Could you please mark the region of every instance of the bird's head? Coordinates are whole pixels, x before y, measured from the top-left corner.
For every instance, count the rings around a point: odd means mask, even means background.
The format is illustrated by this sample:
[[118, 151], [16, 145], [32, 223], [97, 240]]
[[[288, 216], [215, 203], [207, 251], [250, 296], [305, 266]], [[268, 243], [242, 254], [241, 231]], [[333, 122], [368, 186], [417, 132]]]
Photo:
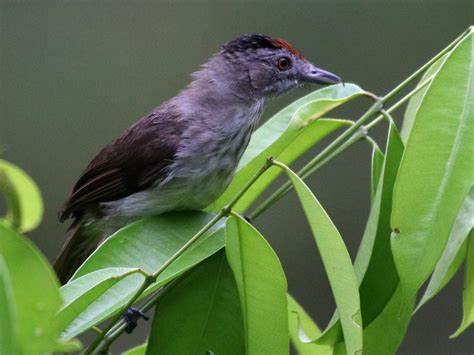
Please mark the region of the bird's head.
[[241, 36], [223, 45], [221, 50], [214, 58], [213, 65], [217, 65], [221, 77], [225, 77], [234, 87], [238, 87], [244, 90], [250, 90], [253, 96], [260, 98], [278, 95], [306, 83], [314, 83], [326, 85], [338, 83], [342, 81], [338, 76], [316, 66], [309, 61], [296, 49], [286, 41], [260, 34], [250, 34]]

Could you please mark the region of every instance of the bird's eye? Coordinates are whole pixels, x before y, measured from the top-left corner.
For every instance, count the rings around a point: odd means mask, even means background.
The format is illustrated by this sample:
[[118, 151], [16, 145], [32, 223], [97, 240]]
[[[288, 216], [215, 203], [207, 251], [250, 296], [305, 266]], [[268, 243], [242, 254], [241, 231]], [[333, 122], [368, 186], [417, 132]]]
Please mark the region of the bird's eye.
[[278, 69], [282, 71], [283, 71], [287, 70], [291, 68], [291, 62], [289, 58], [285, 57], [280, 57], [278, 60], [277, 65]]

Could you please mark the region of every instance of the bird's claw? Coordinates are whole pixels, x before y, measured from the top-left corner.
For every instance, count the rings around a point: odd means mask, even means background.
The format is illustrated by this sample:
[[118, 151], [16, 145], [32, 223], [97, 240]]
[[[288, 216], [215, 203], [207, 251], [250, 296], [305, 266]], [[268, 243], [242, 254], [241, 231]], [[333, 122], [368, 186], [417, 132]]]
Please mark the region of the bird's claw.
[[149, 321], [149, 317], [144, 314], [143, 312], [136, 308], [132, 307], [129, 307], [124, 313], [123, 317], [126, 323], [125, 331], [129, 334], [133, 332], [133, 331], [136, 327], [140, 318], [142, 318]]

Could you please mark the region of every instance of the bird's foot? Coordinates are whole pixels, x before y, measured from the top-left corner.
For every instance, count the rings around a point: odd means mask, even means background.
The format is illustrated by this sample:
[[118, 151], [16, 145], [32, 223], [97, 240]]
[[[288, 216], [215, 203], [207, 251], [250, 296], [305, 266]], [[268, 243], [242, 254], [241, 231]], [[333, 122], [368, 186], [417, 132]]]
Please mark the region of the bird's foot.
[[149, 321], [149, 317], [144, 314], [143, 312], [136, 308], [132, 307], [129, 307], [124, 313], [123, 317], [126, 323], [126, 326], [125, 331], [129, 334], [133, 332], [133, 331], [136, 327], [138, 323], [137, 323], [140, 318], [142, 318]]

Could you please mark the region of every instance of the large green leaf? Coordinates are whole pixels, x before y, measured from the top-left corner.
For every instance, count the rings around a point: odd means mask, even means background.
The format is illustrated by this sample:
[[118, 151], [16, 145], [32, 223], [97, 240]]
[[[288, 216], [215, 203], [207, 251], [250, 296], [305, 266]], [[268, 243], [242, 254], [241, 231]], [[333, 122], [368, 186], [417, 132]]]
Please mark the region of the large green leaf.
[[232, 216], [227, 219], [226, 228], [226, 248], [227, 258], [234, 275], [239, 292], [244, 321], [245, 353], [249, 355], [271, 354], [273, 355], [288, 354], [289, 348], [288, 322], [286, 293], [287, 289], [287, 283], [282, 267], [278, 258], [271, 247], [256, 229], [241, 218]]
[[7, 266], [2, 256], [0, 254], [0, 354], [15, 354], [19, 353], [19, 346], [17, 338], [16, 317], [14, 305], [15, 301], [14, 300], [12, 287]]
[[474, 187], [472, 187], [469, 194], [467, 195], [454, 223], [448, 241], [441, 257], [437, 263], [424, 294], [417, 307], [419, 308], [438, 293], [446, 284], [456, 271], [460, 265], [458, 255], [465, 255], [465, 250], [462, 249], [470, 232], [474, 227]]
[[346, 345], [347, 354], [355, 354], [362, 350], [362, 323], [357, 278], [349, 254], [342, 238], [337, 229], [324, 209], [311, 191], [301, 179], [291, 170], [285, 166], [282, 166], [290, 179], [300, 200], [302, 206], [309, 223], [327, 275], [335, 301], [340, 319]]
[[[94, 318], [87, 317], [87, 315], [95, 310], [99, 311], [108, 307], [111, 295], [110, 290], [121, 281], [131, 275], [139, 273], [140, 269], [126, 268], [106, 268], [91, 273], [78, 278], [61, 287], [61, 292], [64, 302], [57, 316], [57, 320], [61, 331], [64, 331], [66, 336], [70, 331], [66, 328], [70, 325], [73, 330], [79, 323], [82, 327], [94, 325]], [[144, 282], [144, 275], [133, 277], [139, 282]], [[84, 313], [86, 317], [82, 317]]]
[[302, 332], [309, 338], [315, 338], [321, 335], [321, 331], [312, 319], [293, 297], [288, 294], [288, 308], [289, 332], [291, 341], [296, 350], [299, 355], [333, 355], [332, 349], [330, 346], [311, 343], [301, 341], [300, 337]]
[[0, 160], [0, 188], [5, 194], [8, 207], [7, 219], [21, 232], [26, 232], [35, 229], [41, 221], [43, 213], [43, 205], [40, 192], [34, 181], [20, 168], [4, 160]]
[[18, 345], [22, 354], [35, 354], [52, 352], [58, 348], [59, 329], [55, 321], [54, 317], [62, 302], [57, 281], [52, 270], [44, 256], [36, 249], [32, 243], [12, 229], [7, 227], [5, 223], [0, 221], [0, 255], [3, 259], [3, 273], [7, 270], [10, 287], [8, 292], [12, 294], [13, 311], [16, 316], [16, 323], [12, 326], [16, 328]]
[[447, 58], [426, 93], [420, 106], [407, 143], [393, 192], [392, 228], [394, 232], [391, 243], [395, 261], [401, 282], [416, 291], [430, 275], [445, 246], [457, 213], [474, 180], [474, 35], [472, 31], [467, 37], [461, 41]]
[[245, 345], [243, 329], [243, 323], [238, 291], [232, 272], [227, 262], [224, 250], [207, 259], [192, 270], [159, 300], [156, 307], [154, 319], [148, 343], [147, 354], [182, 355], [201, 355], [209, 353], [217, 354], [240, 355], [245, 353]]
[[[313, 92], [294, 102], [279, 112], [264, 124], [253, 134], [249, 144], [240, 162], [235, 176], [230, 185], [220, 198], [208, 208], [216, 211], [223, 207], [247, 182], [262, 166], [267, 158], [272, 157], [286, 164], [290, 164], [319, 141], [339, 128], [350, 125], [352, 121], [325, 119], [317, 119], [328, 112], [344, 103], [367, 93], [355, 84], [348, 84], [344, 86], [340, 84], [327, 87]], [[280, 173], [280, 169], [268, 169], [234, 207], [235, 211], [244, 212], [251, 204]]]
[[459, 43], [447, 57], [426, 93], [419, 108], [408, 139], [394, 188], [391, 224], [393, 232], [391, 238], [392, 251], [400, 280], [399, 284], [392, 297], [378, 317], [368, 326], [364, 333], [364, 354], [395, 353], [406, 332], [413, 310], [418, 290], [424, 281], [429, 277], [442, 253], [458, 211], [474, 179], [474, 151], [474, 121], [473, 117], [474, 93], [474, 85], [473, 30]]
[[[144, 219], [131, 224], [120, 230], [104, 242], [84, 263], [78, 270], [72, 278], [75, 279], [97, 270], [114, 267], [138, 268], [149, 273], [156, 271], [183, 245], [203, 227], [213, 216], [203, 212], [177, 212]], [[62, 336], [66, 339], [81, 333], [91, 326], [104, 320], [123, 307], [142, 283], [141, 275], [134, 274], [120, 281], [109, 290], [95, 302], [96, 306], [86, 309], [81, 315], [80, 321], [75, 321]], [[145, 296], [182, 274], [192, 267], [216, 252], [224, 246], [224, 229], [221, 222], [213, 228], [166, 269], [159, 277], [156, 283], [150, 286], [142, 296]], [[85, 293], [88, 288], [84, 288]]]
[[469, 238], [466, 258], [465, 265], [465, 276], [463, 292], [463, 318], [461, 324], [454, 334], [450, 338], [456, 337], [459, 335], [471, 325], [474, 323], [474, 229], [472, 229]]
[[[401, 136], [404, 143], [406, 143], [411, 132], [416, 116], [426, 94], [432, 82], [431, 82], [419, 90], [416, 94], [411, 97], [409, 101], [404, 115], [402, 128], [401, 131]], [[437, 72], [444, 63], [448, 55], [444, 55], [433, 64], [427, 70], [419, 81], [418, 85], [422, 83], [434, 74], [435, 76]]]

